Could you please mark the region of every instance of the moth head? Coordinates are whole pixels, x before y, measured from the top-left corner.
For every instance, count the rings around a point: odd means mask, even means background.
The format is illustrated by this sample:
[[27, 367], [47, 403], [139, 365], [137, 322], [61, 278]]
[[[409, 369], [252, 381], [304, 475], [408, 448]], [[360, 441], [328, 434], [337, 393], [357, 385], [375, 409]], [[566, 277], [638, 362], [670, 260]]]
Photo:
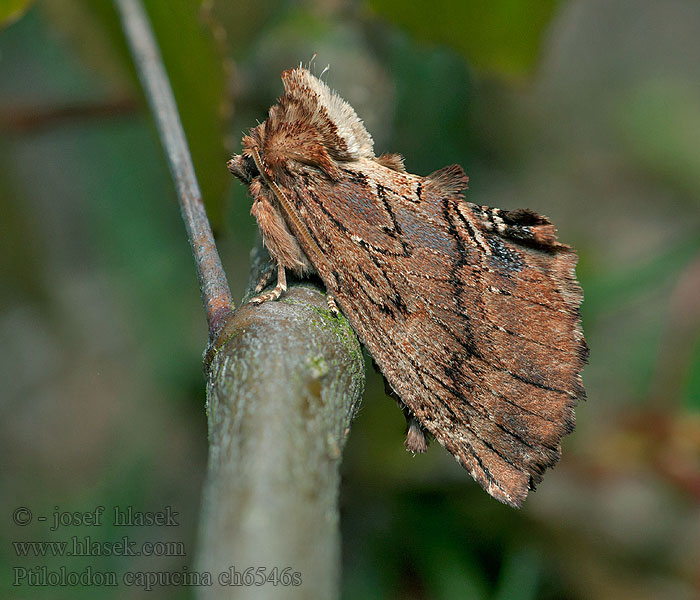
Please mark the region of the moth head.
[[250, 185], [254, 179], [260, 175], [252, 155], [246, 155], [245, 153], [240, 155], [235, 155], [228, 161], [227, 166], [230, 172], [245, 184]]
[[372, 139], [352, 107], [326, 85], [302, 67], [285, 71], [282, 75], [285, 92], [276, 105], [270, 108], [267, 120], [253, 129], [243, 140], [243, 153], [228, 162], [229, 171], [248, 185], [260, 173], [253, 160], [256, 152], [266, 176], [276, 180], [306, 167], [311, 167], [321, 171], [332, 180], [340, 179], [341, 173], [338, 163], [362, 159], [374, 159]]

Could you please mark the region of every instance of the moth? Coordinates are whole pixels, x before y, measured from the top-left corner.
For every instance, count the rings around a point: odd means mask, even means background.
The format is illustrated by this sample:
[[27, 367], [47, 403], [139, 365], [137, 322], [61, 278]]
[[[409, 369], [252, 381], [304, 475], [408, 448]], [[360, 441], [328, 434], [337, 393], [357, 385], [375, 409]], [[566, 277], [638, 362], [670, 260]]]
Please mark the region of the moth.
[[[448, 166], [424, 177], [408, 173], [399, 154], [374, 155], [372, 139], [352, 107], [320, 80], [302, 67], [283, 72], [284, 93], [270, 110], [267, 119], [242, 138], [243, 151], [228, 162], [229, 171], [248, 186], [254, 217], [277, 270], [277, 286], [250, 301], [256, 303], [278, 299], [286, 290], [286, 271], [302, 276], [316, 273], [325, 285], [331, 310], [340, 309], [368, 350], [407, 417], [407, 450], [424, 453], [431, 436], [444, 446], [492, 497], [519, 508], [527, 495], [561, 456], [561, 438], [575, 428], [574, 406], [586, 395], [579, 375], [589, 355], [579, 320], [582, 291], [575, 277], [576, 254], [572, 248], [557, 241], [554, 227], [548, 218], [527, 209], [505, 210], [472, 204], [463, 197], [469, 180], [459, 165]], [[261, 293], [270, 278], [265, 276], [255, 292]]]

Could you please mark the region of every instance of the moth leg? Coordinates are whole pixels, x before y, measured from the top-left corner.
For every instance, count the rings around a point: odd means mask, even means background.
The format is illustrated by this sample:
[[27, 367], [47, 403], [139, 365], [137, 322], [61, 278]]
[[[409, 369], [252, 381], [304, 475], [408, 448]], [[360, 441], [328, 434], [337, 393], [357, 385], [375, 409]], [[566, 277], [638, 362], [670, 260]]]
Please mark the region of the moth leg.
[[331, 293], [327, 293], [327, 303], [328, 309], [333, 316], [337, 317], [340, 313], [334, 298]]
[[427, 452], [429, 444], [429, 440], [423, 427], [419, 421], [403, 402], [386, 379], [374, 360], [371, 360], [376, 371], [382, 375], [384, 383], [385, 393], [396, 401], [403, 413], [407, 423], [406, 438], [404, 444], [407, 451], [411, 452], [413, 455]]
[[407, 431], [405, 443], [406, 450], [414, 454], [427, 452], [428, 447], [428, 441], [422, 428], [418, 420], [413, 416], [407, 417]]
[[286, 271], [284, 266], [278, 264], [277, 275], [278, 278], [276, 287], [269, 292], [256, 296], [250, 300], [251, 303], [258, 304], [272, 300], [278, 300], [287, 289], [286, 276]]
[[274, 269], [273, 269], [272, 265], [266, 269], [255, 288], [255, 293], [258, 294], [266, 287], [270, 280]]

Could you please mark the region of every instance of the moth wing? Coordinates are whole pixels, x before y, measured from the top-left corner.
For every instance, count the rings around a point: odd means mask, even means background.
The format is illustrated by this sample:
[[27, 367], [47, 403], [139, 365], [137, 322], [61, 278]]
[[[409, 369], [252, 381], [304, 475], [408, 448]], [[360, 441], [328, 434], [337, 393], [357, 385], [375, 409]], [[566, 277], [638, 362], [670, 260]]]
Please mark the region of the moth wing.
[[299, 241], [342, 310], [396, 393], [420, 422], [462, 464], [489, 494], [511, 506], [520, 506], [527, 494], [560, 457], [561, 438], [574, 428], [574, 405], [585, 394], [579, 377], [587, 352], [578, 319], [582, 294], [574, 275], [576, 256], [572, 249], [556, 242], [551, 224], [531, 211], [493, 211], [467, 203], [459, 193], [467, 181], [460, 167], [450, 167], [425, 178], [388, 170], [371, 161], [357, 161], [334, 183], [313, 167], [303, 171], [303, 184], [284, 188], [298, 219], [305, 225], [310, 236]]

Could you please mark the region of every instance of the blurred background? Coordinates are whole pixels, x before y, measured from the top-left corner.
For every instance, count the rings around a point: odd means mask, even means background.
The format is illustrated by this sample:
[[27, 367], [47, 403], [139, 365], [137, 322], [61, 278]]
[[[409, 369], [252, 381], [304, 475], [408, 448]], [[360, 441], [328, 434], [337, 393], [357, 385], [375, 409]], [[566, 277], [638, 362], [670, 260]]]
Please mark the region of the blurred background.
[[[402, 152], [409, 172], [424, 174], [457, 161], [471, 177], [469, 201], [504, 208], [528, 207], [549, 216], [580, 257], [578, 274], [584, 290], [583, 322], [592, 357], [583, 375], [589, 399], [577, 409], [577, 430], [563, 441], [563, 458], [519, 512], [493, 501], [438, 445], [415, 459], [403, 450], [404, 418], [370, 368], [363, 406], [352, 430], [342, 466], [343, 595], [344, 599], [700, 598], [700, 63], [700, 4], [694, 0], [523, 0], [406, 2], [402, 0], [310, 0], [304, 1], [152, 0], [146, 3], [168, 69], [235, 299], [241, 297], [256, 231], [245, 190], [228, 175], [225, 160], [281, 93], [280, 71], [311, 59], [317, 73], [330, 64], [325, 80], [353, 105], [374, 137], [376, 152]], [[0, 496], [0, 597], [58, 598], [56, 589], [12, 585], [14, 567], [82, 570], [179, 571], [193, 566], [198, 508], [207, 452], [201, 355], [208, 335], [192, 260], [162, 150], [134, 73], [114, 9], [107, 0], [0, 0]], [[61, 540], [89, 534], [96, 541], [119, 540], [122, 528], [63, 527], [52, 533], [45, 522], [16, 526], [10, 516], [19, 505], [50, 519], [54, 511], [89, 511], [100, 505], [155, 511], [169, 505], [180, 514], [177, 528], [133, 528], [132, 539], [182, 541], [184, 557], [19, 558], [11, 540]], [[192, 588], [63, 588], [66, 598], [193, 598]]]

